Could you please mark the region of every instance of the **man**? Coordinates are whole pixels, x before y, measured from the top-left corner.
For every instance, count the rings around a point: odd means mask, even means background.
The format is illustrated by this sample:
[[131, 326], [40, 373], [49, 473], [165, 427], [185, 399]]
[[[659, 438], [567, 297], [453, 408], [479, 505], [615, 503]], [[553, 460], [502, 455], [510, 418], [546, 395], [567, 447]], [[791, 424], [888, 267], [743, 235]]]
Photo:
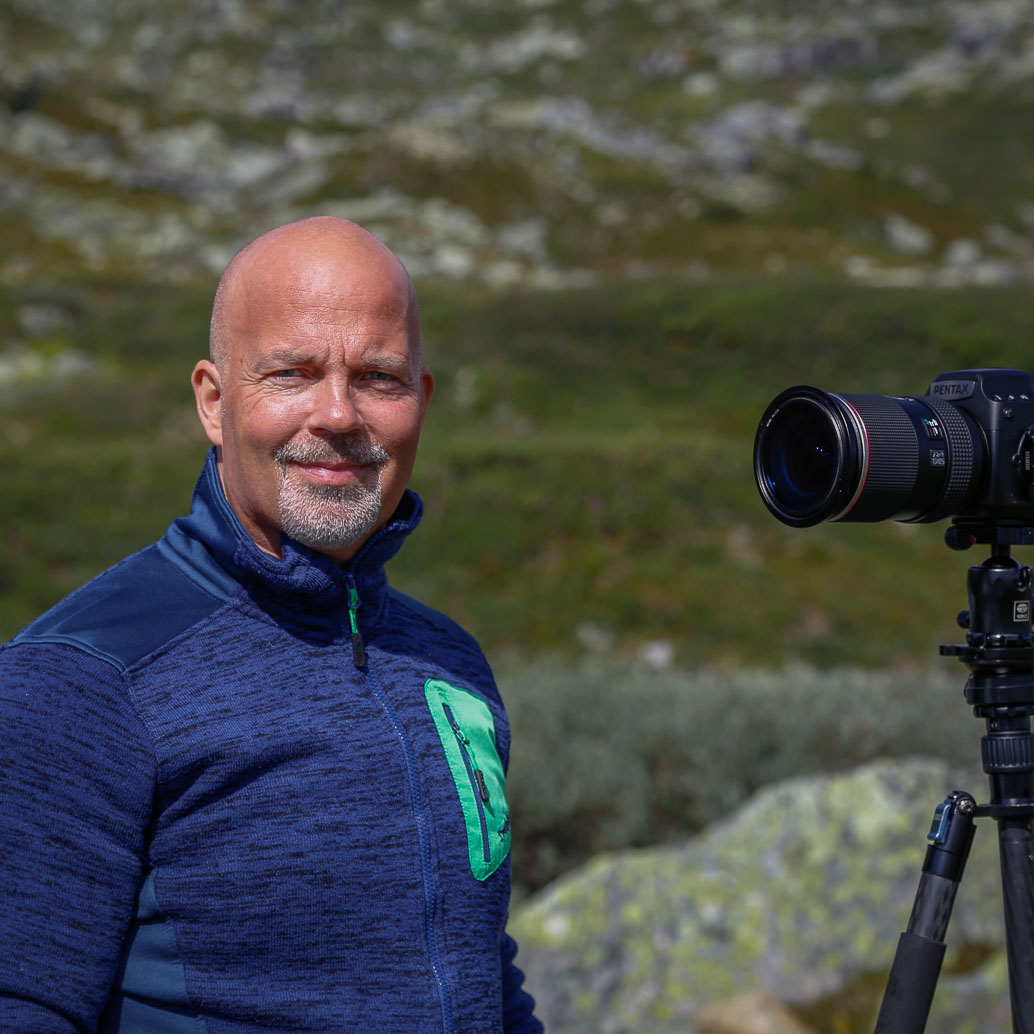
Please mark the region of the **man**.
[[503, 789], [510, 733], [488, 666], [473, 640], [447, 619], [388, 587], [382, 567], [420, 520], [421, 501], [406, 489], [434, 380], [422, 362], [418, 308], [411, 282], [397, 259], [371, 235], [343, 219], [315, 218], [275, 229], [244, 249], [223, 274], [213, 310], [210, 360], [198, 362], [192, 377], [200, 419], [213, 445], [197, 486], [190, 516], [176, 520], [161, 541], [101, 574], [20, 633], [0, 654], [0, 839], [2, 853], [0, 1031], [133, 1033], [320, 1031], [398, 1034], [540, 1032], [504, 927], [509, 894], [509, 823]]

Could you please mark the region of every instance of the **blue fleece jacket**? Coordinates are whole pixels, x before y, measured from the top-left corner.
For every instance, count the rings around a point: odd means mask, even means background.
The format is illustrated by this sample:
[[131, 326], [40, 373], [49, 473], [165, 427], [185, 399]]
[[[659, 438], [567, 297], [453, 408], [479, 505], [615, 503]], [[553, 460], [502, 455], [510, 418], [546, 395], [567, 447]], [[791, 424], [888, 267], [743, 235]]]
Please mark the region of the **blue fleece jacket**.
[[91, 581], [24, 630], [0, 652], [0, 1030], [22, 1033], [83, 1031], [128, 1034], [245, 1034], [330, 1031], [363, 1034], [539, 1033], [505, 927], [509, 893], [509, 820], [502, 786], [509, 748], [509, 726], [489, 669], [476, 643], [453, 622], [388, 587], [383, 567], [420, 519], [421, 503], [412, 493], [346, 569], [287, 539], [281, 560], [260, 552], [227, 504], [211, 453], [198, 483], [190, 516], [176, 520], [162, 539]]

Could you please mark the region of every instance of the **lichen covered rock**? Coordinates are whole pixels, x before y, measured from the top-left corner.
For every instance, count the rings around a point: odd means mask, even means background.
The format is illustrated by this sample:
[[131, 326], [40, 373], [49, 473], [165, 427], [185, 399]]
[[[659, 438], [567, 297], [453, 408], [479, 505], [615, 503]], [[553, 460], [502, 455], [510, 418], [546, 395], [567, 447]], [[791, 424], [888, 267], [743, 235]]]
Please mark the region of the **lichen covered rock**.
[[[855, 1015], [876, 1009], [900, 931], [906, 926], [925, 850], [925, 838], [935, 805], [960, 782], [939, 762], [914, 760], [874, 764], [843, 775], [792, 780], [764, 790], [730, 817], [687, 844], [602, 856], [530, 900], [516, 914], [512, 926], [521, 946], [521, 962], [550, 1034], [685, 1033], [703, 1006], [751, 991], [763, 992], [805, 1015], [836, 1015], [838, 994], [852, 999], [842, 1009]], [[985, 821], [980, 827], [948, 935], [949, 949], [933, 1016], [966, 1016], [968, 998], [978, 996], [984, 1009], [1001, 993], [993, 971], [951, 976], [951, 969], [975, 969], [1001, 946], [1001, 909], [995, 828]], [[979, 773], [963, 783], [978, 799], [986, 795]]]

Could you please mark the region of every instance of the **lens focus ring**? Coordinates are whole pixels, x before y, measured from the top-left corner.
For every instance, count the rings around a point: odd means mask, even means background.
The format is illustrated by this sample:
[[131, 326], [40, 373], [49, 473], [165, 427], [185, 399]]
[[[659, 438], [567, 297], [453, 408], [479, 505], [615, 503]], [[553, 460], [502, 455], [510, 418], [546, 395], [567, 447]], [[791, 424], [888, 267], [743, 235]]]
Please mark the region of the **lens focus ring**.
[[956, 513], [972, 489], [973, 474], [975, 458], [973, 439], [969, 427], [956, 406], [925, 396], [922, 401], [936, 413], [942, 422], [949, 447], [950, 466], [943, 498], [936, 509], [945, 516]]
[[908, 494], [915, 482], [917, 468], [916, 433], [914, 426], [898, 400], [878, 395], [841, 395], [859, 414], [867, 436], [870, 459], [866, 487], [872, 493]]

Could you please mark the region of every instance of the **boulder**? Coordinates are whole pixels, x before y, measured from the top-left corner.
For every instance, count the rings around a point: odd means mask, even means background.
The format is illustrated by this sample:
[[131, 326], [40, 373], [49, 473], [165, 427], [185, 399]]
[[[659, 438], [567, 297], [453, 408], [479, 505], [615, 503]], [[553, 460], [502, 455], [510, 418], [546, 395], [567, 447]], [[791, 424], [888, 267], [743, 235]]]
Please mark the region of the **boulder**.
[[772, 996], [761, 992], [750, 992], [731, 999], [713, 1003], [700, 1010], [695, 1019], [698, 1034], [814, 1034], [814, 1029], [805, 1025], [785, 1006]]
[[[764, 789], [732, 815], [686, 844], [620, 852], [598, 858], [534, 896], [515, 912], [512, 928], [521, 946], [520, 963], [550, 1034], [682, 1034], [732, 1023], [703, 1009], [751, 994], [782, 1004], [798, 1022], [820, 1030], [871, 1030], [899, 934], [908, 923], [934, 807], [953, 789], [966, 788], [980, 800], [986, 798], [986, 779], [977, 772], [960, 779], [939, 761], [914, 760], [875, 763], [845, 774], [797, 779]], [[928, 1029], [950, 1034], [964, 1030], [991, 1034], [1008, 1030], [1007, 982], [1000, 955], [1003, 939], [996, 829], [990, 820], [982, 820], [948, 933], [948, 951]]]

